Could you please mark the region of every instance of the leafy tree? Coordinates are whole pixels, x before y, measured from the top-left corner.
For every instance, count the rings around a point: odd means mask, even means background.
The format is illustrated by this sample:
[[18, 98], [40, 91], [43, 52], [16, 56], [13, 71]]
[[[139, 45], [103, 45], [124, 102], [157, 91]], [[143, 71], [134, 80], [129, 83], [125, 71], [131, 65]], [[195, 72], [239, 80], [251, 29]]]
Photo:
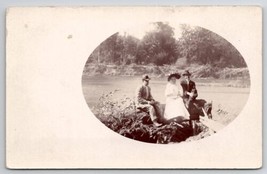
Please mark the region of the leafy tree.
[[138, 52], [137, 57], [138, 55], [137, 61], [139, 64], [141, 59], [143, 63], [152, 63], [157, 65], [170, 64], [175, 62], [176, 61], [177, 53], [176, 41], [174, 37], [174, 29], [166, 23], [158, 22], [159, 23], [155, 23], [155, 28], [154, 30], [147, 33], [146, 34], [141, 41]]
[[122, 65], [135, 63], [138, 64], [152, 64], [160, 66], [166, 64], [171, 65], [182, 61], [178, 61], [178, 59], [185, 59], [188, 67], [190, 64], [209, 65], [220, 68], [229, 67], [246, 67], [246, 64], [240, 53], [227, 41], [225, 39], [210, 31], [200, 27], [193, 27], [184, 24], [180, 26], [181, 32], [181, 37], [177, 38], [174, 37], [174, 29], [168, 23], [158, 22], [154, 24], [154, 29], [146, 33], [144, 37], [140, 40], [126, 33], [120, 34], [121, 33], [116, 33], [108, 38], [97, 47], [90, 56], [87, 63], [109, 64]]
[[136, 58], [137, 50], [137, 48], [139, 40], [136, 38], [132, 36], [124, 34], [123, 36], [119, 35], [119, 33], [115, 33], [115, 34], [111, 36], [99, 45], [93, 52], [89, 57], [88, 62], [89, 63], [93, 63], [114, 64], [118, 64], [116, 65], [134, 63]]
[[182, 25], [182, 37], [178, 41], [178, 46], [182, 56], [186, 57], [188, 64], [194, 63], [199, 64], [208, 64], [213, 66], [222, 67], [242, 67], [246, 66], [246, 64], [240, 53], [227, 41], [221, 37], [214, 33], [210, 31], [200, 27], [191, 27], [187, 25]]

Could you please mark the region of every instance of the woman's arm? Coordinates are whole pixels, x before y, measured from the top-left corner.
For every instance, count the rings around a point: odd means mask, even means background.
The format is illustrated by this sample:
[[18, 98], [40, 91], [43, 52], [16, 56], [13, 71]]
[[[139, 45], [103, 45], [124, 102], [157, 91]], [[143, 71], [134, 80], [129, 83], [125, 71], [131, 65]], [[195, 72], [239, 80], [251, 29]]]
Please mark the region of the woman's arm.
[[176, 99], [178, 97], [177, 94], [175, 94], [173, 87], [168, 84], [167, 85], [165, 91], [165, 96], [169, 98]]

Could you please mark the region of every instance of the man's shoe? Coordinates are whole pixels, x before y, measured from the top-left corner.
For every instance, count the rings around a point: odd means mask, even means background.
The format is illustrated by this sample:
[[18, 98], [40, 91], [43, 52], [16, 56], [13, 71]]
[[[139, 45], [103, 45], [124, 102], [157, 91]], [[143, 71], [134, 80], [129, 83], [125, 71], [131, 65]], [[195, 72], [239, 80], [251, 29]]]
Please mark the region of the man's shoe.
[[184, 128], [184, 126], [178, 123], [174, 122], [174, 125], [178, 126], [176, 127]]
[[158, 127], [162, 125], [162, 124], [155, 121], [153, 121], [153, 125], [157, 126]]

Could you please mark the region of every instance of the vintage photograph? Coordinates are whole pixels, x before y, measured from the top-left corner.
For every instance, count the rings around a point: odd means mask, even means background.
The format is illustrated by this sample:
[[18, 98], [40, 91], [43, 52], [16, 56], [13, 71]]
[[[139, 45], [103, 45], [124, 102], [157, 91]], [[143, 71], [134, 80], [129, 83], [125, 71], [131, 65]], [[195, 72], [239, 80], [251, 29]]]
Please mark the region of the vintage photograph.
[[82, 90], [88, 106], [97, 118], [108, 128], [125, 137], [146, 143], [169, 144], [195, 141], [218, 133], [238, 116], [246, 104], [250, 91], [250, 74], [246, 62], [238, 50], [229, 42], [219, 35], [208, 29], [200, 26], [195, 26], [184, 23], [172, 23], [161, 21], [157, 22], [151, 22], [146, 25], [119, 31], [106, 39], [89, 55], [84, 67], [82, 78]]
[[107, 6], [52, 7], [10, 7], [6, 12], [6, 136], [6, 167], [10, 169], [254, 169], [262, 167], [262, 9], [257, 6]]

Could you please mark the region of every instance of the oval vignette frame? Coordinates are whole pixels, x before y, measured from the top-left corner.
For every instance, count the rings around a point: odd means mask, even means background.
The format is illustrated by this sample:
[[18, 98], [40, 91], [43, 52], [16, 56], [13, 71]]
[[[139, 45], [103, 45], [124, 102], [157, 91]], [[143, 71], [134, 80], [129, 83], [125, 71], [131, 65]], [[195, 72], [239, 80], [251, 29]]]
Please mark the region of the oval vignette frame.
[[[250, 90], [250, 74], [245, 60], [235, 47], [225, 39], [213, 32], [204, 28], [197, 26], [192, 26], [185, 24], [172, 25], [166, 22], [155, 22], [136, 29], [131, 29], [116, 33], [104, 40], [90, 55], [84, 67], [82, 78], [82, 88], [85, 99], [95, 116], [105, 125], [110, 129], [123, 136], [129, 138], [142, 142], [164, 144], [195, 141], [210, 136], [225, 127], [236, 118], [245, 106], [249, 96]], [[135, 91], [137, 86], [142, 84], [142, 75], [147, 74], [152, 78], [150, 84], [152, 96], [161, 103], [162, 114], [164, 118], [165, 99], [164, 92], [168, 74], [177, 73], [182, 74], [185, 70], [189, 70], [192, 74], [192, 79], [195, 83], [198, 94], [197, 100], [204, 100], [205, 103], [197, 103], [198, 108], [199, 119], [194, 117], [192, 121], [186, 121], [182, 122], [178, 119], [166, 122], [160, 122], [161, 125], [157, 126], [152, 122], [147, 110], [138, 109]], [[204, 111], [206, 106], [210, 106], [210, 110]], [[209, 111], [212, 115], [212, 119], [208, 119]], [[190, 115], [196, 114], [190, 111]]]

